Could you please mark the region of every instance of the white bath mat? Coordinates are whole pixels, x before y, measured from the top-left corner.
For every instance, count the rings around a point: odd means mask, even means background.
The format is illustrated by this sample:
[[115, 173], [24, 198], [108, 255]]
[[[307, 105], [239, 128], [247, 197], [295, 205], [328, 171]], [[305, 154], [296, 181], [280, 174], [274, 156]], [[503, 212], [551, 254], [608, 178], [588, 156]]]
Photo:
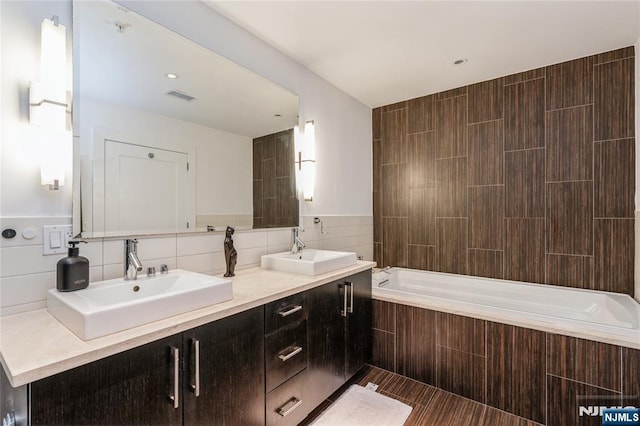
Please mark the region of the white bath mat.
[[360, 425], [373, 426], [402, 426], [412, 411], [412, 407], [394, 399], [385, 396], [357, 385], [353, 385], [318, 418], [311, 425], [316, 426], [356, 426]]

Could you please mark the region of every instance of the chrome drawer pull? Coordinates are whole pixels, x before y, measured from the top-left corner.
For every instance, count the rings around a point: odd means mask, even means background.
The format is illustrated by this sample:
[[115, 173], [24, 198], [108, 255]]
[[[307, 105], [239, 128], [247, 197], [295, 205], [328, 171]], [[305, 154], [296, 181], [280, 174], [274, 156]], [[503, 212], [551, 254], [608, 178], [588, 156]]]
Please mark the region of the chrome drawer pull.
[[192, 339], [192, 351], [194, 359], [193, 380], [191, 387], [194, 393], [195, 397], [200, 397], [200, 343], [198, 339]]
[[353, 306], [354, 300], [354, 296], [353, 291], [354, 293], [353, 287], [353, 283], [348, 281], [346, 282], [345, 283], [345, 287], [348, 286], [350, 290], [350, 305], [347, 309], [348, 314], [349, 313], [353, 313], [354, 311], [353, 312], [354, 304]]
[[[299, 399], [295, 397], [293, 397], [282, 406], [276, 410], [277, 413], [283, 417], [285, 417], [288, 415], [301, 405], [302, 405], [302, 400]], [[287, 409], [283, 408], [286, 406], [291, 403], [294, 405], [292, 405]]]
[[171, 346], [170, 348], [172, 369], [173, 369], [172, 380], [173, 394], [168, 396], [173, 403], [174, 410], [175, 409], [179, 408], [179, 404], [180, 396], [179, 394], [180, 390], [180, 383], [179, 378], [180, 366], [179, 349], [175, 347]]
[[286, 355], [283, 354], [278, 356], [278, 358], [285, 362], [294, 356], [302, 352], [303, 348], [298, 346], [297, 346], [293, 348], [292, 352]]
[[277, 313], [282, 317], [285, 317], [290, 315], [303, 309], [302, 305], [297, 305], [292, 308], [286, 311], [283, 311]]

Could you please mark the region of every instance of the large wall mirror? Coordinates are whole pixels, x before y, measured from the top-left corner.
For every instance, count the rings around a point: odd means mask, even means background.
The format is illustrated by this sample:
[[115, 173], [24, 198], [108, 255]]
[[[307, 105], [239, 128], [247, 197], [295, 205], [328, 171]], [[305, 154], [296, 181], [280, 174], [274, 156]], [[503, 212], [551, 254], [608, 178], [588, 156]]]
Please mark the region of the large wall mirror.
[[[84, 238], [202, 231], [215, 227], [217, 231], [227, 225], [245, 229], [267, 223], [254, 218], [254, 210], [262, 210], [261, 167], [271, 167], [264, 148], [272, 142], [286, 144], [287, 158], [294, 142], [287, 137], [297, 123], [298, 96], [189, 40], [111, 1], [73, 1], [74, 79], [74, 174], [80, 177], [74, 186], [74, 200], [80, 200], [80, 208], [74, 208], [74, 231]], [[294, 190], [288, 189], [288, 215], [298, 218]], [[294, 168], [292, 160], [286, 167], [287, 173]], [[292, 226], [296, 223], [280, 223], [279, 226]]]

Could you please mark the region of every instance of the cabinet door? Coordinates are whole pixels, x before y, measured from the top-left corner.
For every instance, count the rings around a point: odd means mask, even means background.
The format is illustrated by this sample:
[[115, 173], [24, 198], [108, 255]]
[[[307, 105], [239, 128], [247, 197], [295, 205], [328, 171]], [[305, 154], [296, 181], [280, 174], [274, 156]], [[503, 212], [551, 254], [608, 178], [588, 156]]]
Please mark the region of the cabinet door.
[[[183, 333], [185, 349], [185, 364], [184, 421], [186, 425], [263, 425], [265, 421], [264, 329], [264, 307], [258, 307]], [[199, 372], [199, 383], [196, 383], [197, 374]], [[196, 396], [196, 384], [200, 394]], [[199, 356], [196, 360], [196, 351]]]
[[306, 295], [308, 308], [308, 344], [309, 348], [307, 377], [309, 381], [308, 392], [309, 405], [313, 407], [321, 403], [344, 383], [345, 353], [345, 319], [341, 314], [344, 298], [344, 287], [342, 282], [333, 282], [308, 291]]
[[180, 349], [182, 344], [182, 335], [176, 335], [40, 380], [31, 384], [31, 425], [38, 425], [171, 425], [182, 425], [182, 407], [176, 409], [169, 397], [173, 394], [174, 366], [170, 347]]
[[371, 331], [372, 317], [372, 302], [371, 271], [364, 271], [346, 278], [345, 281], [350, 282], [349, 307], [349, 312], [346, 318], [346, 358], [345, 367], [347, 380], [350, 378], [368, 362], [370, 361], [372, 352], [372, 335]]

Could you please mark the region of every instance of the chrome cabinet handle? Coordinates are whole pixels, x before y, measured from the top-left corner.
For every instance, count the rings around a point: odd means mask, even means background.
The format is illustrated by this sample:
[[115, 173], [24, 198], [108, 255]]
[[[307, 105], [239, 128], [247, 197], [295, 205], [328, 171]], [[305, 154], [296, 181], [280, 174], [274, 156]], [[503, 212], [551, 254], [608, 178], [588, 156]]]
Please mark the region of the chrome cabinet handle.
[[354, 294], [353, 296], [354, 291], [353, 287], [353, 283], [348, 281], [344, 283], [346, 288], [348, 286], [350, 290], [350, 304], [346, 311], [349, 313], [353, 313], [354, 305]]
[[[283, 417], [285, 417], [288, 415], [301, 405], [302, 405], [302, 400], [301, 400], [296, 397], [292, 397], [291, 399], [286, 402], [286, 403], [276, 410], [277, 413]], [[293, 404], [287, 409], [285, 409], [285, 407], [290, 404]]]
[[347, 316], [348, 308], [348, 303], [347, 288], [346, 284], [340, 284], [339, 287], [344, 289], [343, 300], [343, 307], [341, 310], [341, 316], [345, 317]]
[[302, 305], [297, 305], [292, 308], [288, 310], [278, 312], [278, 313], [281, 317], [285, 317], [290, 315], [303, 309]]
[[179, 388], [180, 384], [179, 379], [179, 349], [172, 346], [168, 349], [170, 349], [173, 372], [172, 378], [173, 380], [173, 394], [169, 396], [169, 400], [173, 401], [173, 405], [174, 409], [179, 408]]
[[195, 338], [191, 340], [192, 344], [193, 362], [193, 378], [191, 388], [193, 390], [195, 397], [199, 397], [200, 395], [200, 344], [199, 340]]
[[299, 346], [295, 346], [292, 351], [288, 354], [286, 355], [282, 354], [277, 357], [284, 362], [286, 362], [288, 360], [301, 352], [302, 352], [303, 348]]

